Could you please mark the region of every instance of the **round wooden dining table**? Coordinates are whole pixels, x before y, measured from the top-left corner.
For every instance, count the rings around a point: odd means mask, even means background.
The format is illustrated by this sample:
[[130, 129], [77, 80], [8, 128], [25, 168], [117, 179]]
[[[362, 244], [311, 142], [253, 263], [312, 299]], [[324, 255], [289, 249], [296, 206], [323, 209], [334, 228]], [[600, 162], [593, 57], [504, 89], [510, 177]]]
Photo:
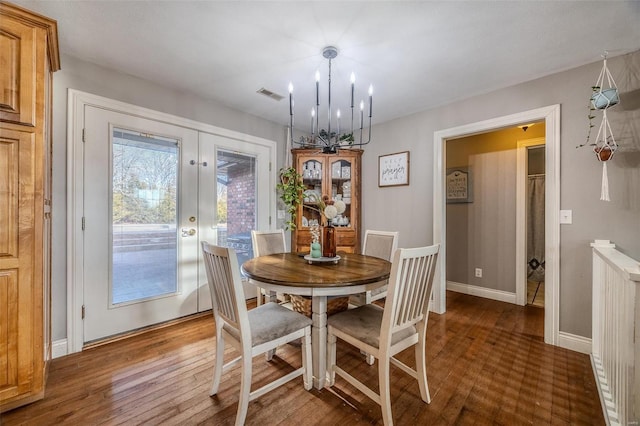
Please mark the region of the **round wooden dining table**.
[[312, 341], [314, 388], [323, 389], [326, 379], [327, 302], [327, 296], [343, 296], [366, 292], [386, 284], [390, 274], [391, 262], [371, 256], [347, 253], [337, 253], [340, 258], [337, 262], [320, 262], [311, 264], [300, 255], [295, 253], [282, 253], [256, 257], [243, 263], [242, 270], [254, 284], [269, 291], [273, 301], [277, 292], [312, 297]]

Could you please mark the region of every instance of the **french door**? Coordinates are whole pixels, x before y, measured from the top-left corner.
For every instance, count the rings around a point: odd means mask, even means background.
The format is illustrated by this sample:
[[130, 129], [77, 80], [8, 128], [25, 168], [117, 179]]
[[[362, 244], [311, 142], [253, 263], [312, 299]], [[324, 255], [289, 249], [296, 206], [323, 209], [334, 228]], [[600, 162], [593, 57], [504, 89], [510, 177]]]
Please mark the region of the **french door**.
[[198, 249], [197, 232], [188, 219], [197, 215], [197, 169], [188, 164], [188, 158], [197, 158], [198, 136], [196, 131], [168, 124], [94, 107], [87, 106], [85, 113], [84, 174], [84, 312], [84, 342], [91, 341], [197, 312], [198, 273], [197, 269]]
[[[270, 206], [274, 190], [271, 184], [270, 163], [271, 149], [265, 146], [202, 132], [198, 135], [200, 140], [199, 210], [200, 224], [199, 239], [217, 245], [233, 248], [236, 252], [240, 266], [246, 260], [253, 257], [251, 241], [251, 229], [267, 230], [271, 227]], [[211, 309], [211, 300], [203, 262], [199, 262], [199, 311]], [[256, 297], [256, 287], [242, 279], [246, 298]]]
[[269, 227], [270, 183], [269, 164], [270, 148], [205, 133], [184, 127], [92, 106], [86, 106], [84, 117], [84, 212], [83, 216], [84, 260], [84, 342], [89, 342], [212, 308], [200, 251], [200, 242], [206, 240], [214, 244], [234, 247], [240, 259], [251, 257], [250, 229]]

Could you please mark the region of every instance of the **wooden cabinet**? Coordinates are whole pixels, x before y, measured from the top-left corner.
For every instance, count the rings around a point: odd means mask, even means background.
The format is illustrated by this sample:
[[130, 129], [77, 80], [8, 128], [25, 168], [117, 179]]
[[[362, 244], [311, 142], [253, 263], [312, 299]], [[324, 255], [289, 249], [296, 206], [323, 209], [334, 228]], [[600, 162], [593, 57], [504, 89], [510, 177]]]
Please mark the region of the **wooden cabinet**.
[[51, 114], [52, 72], [59, 70], [59, 59], [56, 22], [9, 3], [0, 1], [0, 139], [0, 413], [43, 397], [48, 362], [51, 356], [50, 311], [51, 166]]
[[292, 149], [293, 163], [298, 173], [302, 174], [306, 189], [303, 203], [298, 209], [296, 220], [296, 228], [292, 234], [292, 250], [296, 252], [309, 252], [311, 242], [311, 235], [309, 226], [315, 223], [322, 224], [322, 218], [319, 213], [313, 209], [313, 194], [321, 197], [326, 195], [332, 199], [342, 199], [346, 205], [346, 210], [341, 216], [334, 220], [337, 234], [337, 252], [360, 253], [361, 191], [360, 177], [362, 149], [344, 149], [335, 154], [324, 154], [315, 149]]

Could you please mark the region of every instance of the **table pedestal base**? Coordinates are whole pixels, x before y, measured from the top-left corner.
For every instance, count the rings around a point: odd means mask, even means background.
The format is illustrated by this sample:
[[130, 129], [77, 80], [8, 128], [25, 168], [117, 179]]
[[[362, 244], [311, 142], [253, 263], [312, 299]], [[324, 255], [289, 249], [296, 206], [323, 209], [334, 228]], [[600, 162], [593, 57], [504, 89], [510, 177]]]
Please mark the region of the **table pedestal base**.
[[327, 331], [327, 296], [313, 296], [312, 301], [312, 340], [313, 362], [313, 384], [316, 389], [321, 389], [325, 386], [326, 376], [326, 353]]

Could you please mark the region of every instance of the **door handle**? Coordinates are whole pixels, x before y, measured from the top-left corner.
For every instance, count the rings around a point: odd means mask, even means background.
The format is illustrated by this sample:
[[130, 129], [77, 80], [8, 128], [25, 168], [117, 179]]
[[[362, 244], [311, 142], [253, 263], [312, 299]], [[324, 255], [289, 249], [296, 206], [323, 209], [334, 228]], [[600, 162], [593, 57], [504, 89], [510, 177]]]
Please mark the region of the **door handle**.
[[194, 236], [196, 234], [196, 230], [194, 228], [186, 229], [188, 228], [183, 228], [181, 229], [182, 233], [182, 237]]

